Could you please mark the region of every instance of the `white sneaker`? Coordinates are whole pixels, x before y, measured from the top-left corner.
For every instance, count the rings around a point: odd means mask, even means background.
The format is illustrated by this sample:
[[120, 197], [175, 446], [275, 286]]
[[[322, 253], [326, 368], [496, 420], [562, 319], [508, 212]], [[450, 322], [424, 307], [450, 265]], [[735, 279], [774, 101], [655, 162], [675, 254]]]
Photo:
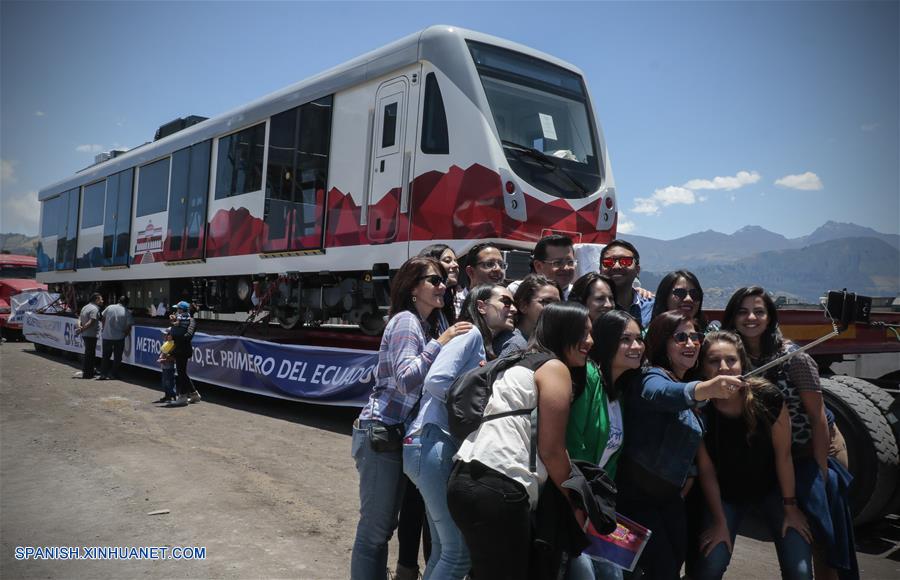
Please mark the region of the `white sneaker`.
[[189, 405], [189, 398], [185, 395], [178, 395], [175, 401], [170, 406], [177, 407], [183, 407]]

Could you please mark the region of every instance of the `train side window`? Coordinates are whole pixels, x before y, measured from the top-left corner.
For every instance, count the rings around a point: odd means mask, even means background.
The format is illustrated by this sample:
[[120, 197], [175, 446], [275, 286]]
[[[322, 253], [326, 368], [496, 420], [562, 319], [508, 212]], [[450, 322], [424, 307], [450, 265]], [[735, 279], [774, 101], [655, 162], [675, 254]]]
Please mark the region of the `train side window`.
[[421, 139], [421, 149], [424, 154], [449, 154], [449, 141], [447, 119], [441, 91], [434, 73], [429, 73], [426, 78], [423, 112], [423, 123]]
[[382, 134], [382, 139], [381, 148], [387, 148], [392, 147], [396, 142], [398, 103], [392, 102], [384, 107], [383, 113]]
[[90, 185], [85, 186], [83, 192], [81, 228], [88, 228], [103, 225], [106, 185], [106, 181], [104, 180]]
[[254, 126], [220, 138], [218, 144], [215, 195], [215, 199], [220, 199], [255, 191], [260, 190], [262, 186], [263, 162], [265, 143], [265, 123], [260, 123]]
[[139, 172], [138, 183], [137, 209], [136, 218], [165, 211], [167, 207], [170, 158], [166, 158], [141, 167]]

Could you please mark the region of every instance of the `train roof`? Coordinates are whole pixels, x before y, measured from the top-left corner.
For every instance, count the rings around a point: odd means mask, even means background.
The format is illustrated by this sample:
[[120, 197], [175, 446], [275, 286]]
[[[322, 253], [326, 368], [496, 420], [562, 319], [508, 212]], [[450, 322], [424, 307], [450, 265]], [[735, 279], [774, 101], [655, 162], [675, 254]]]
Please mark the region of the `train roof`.
[[[94, 165], [40, 190], [38, 200], [44, 201], [72, 188], [98, 180], [120, 171], [145, 164], [176, 151], [207, 139], [239, 130], [279, 112], [337, 92], [422, 60], [430, 61], [450, 75], [456, 67], [469, 66], [452, 57], [466, 50], [465, 40], [474, 40], [530, 55], [582, 75], [580, 69], [562, 60], [520, 44], [482, 33], [448, 25], [435, 25], [405, 37], [306, 79], [156, 141], [138, 146], [112, 159]], [[454, 80], [459, 79], [461, 91], [474, 100], [476, 87], [472, 85], [470, 75], [453, 75]]]

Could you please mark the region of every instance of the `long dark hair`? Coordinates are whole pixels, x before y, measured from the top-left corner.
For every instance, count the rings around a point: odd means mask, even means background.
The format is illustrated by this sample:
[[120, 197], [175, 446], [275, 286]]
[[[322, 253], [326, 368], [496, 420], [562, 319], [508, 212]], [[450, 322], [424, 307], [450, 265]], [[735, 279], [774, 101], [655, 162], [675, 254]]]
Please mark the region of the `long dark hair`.
[[[442, 311], [449, 324], [453, 324], [457, 319], [455, 304], [457, 292], [459, 288], [460, 281], [458, 277], [457, 285], [452, 287], [448, 286], [444, 298], [444, 304]], [[422, 249], [417, 256], [422, 257], [428, 257], [433, 258], [440, 262], [443, 254], [448, 250], [455, 253], [451, 247], [445, 244], [437, 243], [428, 246]], [[444, 275], [449, 275], [445, 267]], [[441, 262], [442, 267], [444, 262]], [[460, 275], [462, 270], [460, 269]]]
[[[392, 317], [403, 311], [417, 313], [413, 299], [412, 290], [421, 282], [421, 277], [427, 275], [429, 268], [433, 268], [440, 276], [446, 276], [446, 272], [441, 263], [433, 258], [416, 256], [409, 259], [403, 264], [391, 280], [390, 305], [389, 316]], [[439, 310], [435, 309], [429, 317], [432, 330], [436, 330]]]
[[616, 286], [614, 281], [608, 276], [595, 271], [591, 271], [578, 278], [573, 284], [567, 299], [569, 301], [576, 301], [585, 305], [591, 293], [594, 284], [598, 281], [604, 282], [612, 292], [614, 305], [614, 309], [621, 309], [616, 300]]
[[530, 302], [538, 291], [545, 286], [551, 286], [557, 289], [562, 299], [562, 290], [557, 282], [541, 274], [536, 274], [532, 273], [524, 277], [517, 288], [513, 298], [517, 311], [516, 319], [518, 323], [524, 309]]
[[[538, 320], [533, 333], [526, 348], [526, 352], [543, 352], [552, 354], [565, 363], [567, 350], [578, 345], [584, 337], [584, 330], [588, 317], [588, 309], [583, 305], [576, 302], [557, 302], [545, 306]], [[580, 395], [583, 390], [585, 382], [585, 367], [570, 368], [573, 382], [573, 391], [576, 397]]]
[[708, 321], [702, 310], [703, 300], [703, 289], [696, 275], [689, 271], [685, 270], [679, 270], [668, 273], [660, 282], [656, 292], [656, 296], [652, 312], [651, 319], [668, 310], [668, 302], [674, 286], [680, 279], [684, 279], [697, 288], [700, 292], [700, 297], [697, 302], [698, 308], [696, 317], [699, 325], [699, 330], [703, 330], [708, 326]]
[[467, 296], [462, 305], [459, 320], [470, 322], [479, 330], [483, 341], [486, 356], [487, 360], [491, 360], [497, 357], [492, 348], [493, 334], [482, 314], [478, 310], [478, 300], [487, 301], [492, 297], [493, 293], [496, 288], [502, 288], [502, 286], [494, 284], [482, 284], [472, 289]]
[[[755, 393], [765, 390], [771, 391], [777, 388], [768, 380], [758, 377], [748, 379], [749, 387], [741, 389], [738, 396], [742, 397], [742, 416], [747, 428], [747, 436], [748, 443], [756, 430], [761, 419], [770, 426], [777, 420], [777, 416], [773, 417], [761, 400], [757, 397]], [[734, 345], [741, 364], [741, 372], [747, 372], [751, 367], [751, 362], [739, 334], [735, 332], [721, 330], [709, 333], [700, 348], [698, 360], [701, 369], [711, 347], [718, 342]], [[712, 378], [700, 371], [696, 373], [698, 379], [704, 380]]]
[[[630, 313], [620, 310], [613, 310], [603, 314], [594, 321], [592, 328], [592, 336], [594, 343], [589, 354], [590, 358], [598, 365], [603, 381], [603, 385], [610, 400], [616, 400], [621, 392], [618, 384], [623, 384], [633, 373], [629, 371], [620, 376], [617, 382], [613, 381], [612, 372], [612, 363], [618, 351], [620, 340], [629, 322], [635, 322], [640, 329], [640, 321], [634, 318]], [[636, 368], [634, 372], [640, 372]]]
[[734, 331], [739, 334], [736, 328], [735, 319], [744, 299], [748, 297], [761, 297], [767, 311], [767, 325], [761, 337], [761, 350], [762, 358], [768, 358], [781, 351], [785, 342], [778, 323], [777, 309], [773, 300], [761, 286], [750, 286], [738, 289], [729, 300], [724, 312], [722, 324], [722, 329]]
[[667, 353], [668, 340], [672, 337], [679, 325], [685, 322], [689, 322], [696, 326], [697, 322], [690, 317], [676, 310], [664, 312], [653, 318], [648, 328], [646, 339], [646, 359], [651, 366], [658, 367], [671, 371], [671, 363]]

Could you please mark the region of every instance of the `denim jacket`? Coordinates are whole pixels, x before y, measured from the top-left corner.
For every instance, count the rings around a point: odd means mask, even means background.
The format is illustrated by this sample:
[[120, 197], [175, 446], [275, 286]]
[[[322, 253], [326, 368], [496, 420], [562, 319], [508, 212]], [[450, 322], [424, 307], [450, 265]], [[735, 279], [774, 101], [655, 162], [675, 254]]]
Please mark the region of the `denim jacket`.
[[648, 471], [677, 486], [682, 486], [692, 466], [703, 435], [703, 424], [693, 409], [704, 405], [694, 400], [694, 390], [699, 381], [685, 383], [674, 380], [662, 369], [654, 367], [644, 371], [639, 384], [635, 384], [627, 390], [627, 401], [624, 407], [624, 430], [626, 434], [623, 454]]

